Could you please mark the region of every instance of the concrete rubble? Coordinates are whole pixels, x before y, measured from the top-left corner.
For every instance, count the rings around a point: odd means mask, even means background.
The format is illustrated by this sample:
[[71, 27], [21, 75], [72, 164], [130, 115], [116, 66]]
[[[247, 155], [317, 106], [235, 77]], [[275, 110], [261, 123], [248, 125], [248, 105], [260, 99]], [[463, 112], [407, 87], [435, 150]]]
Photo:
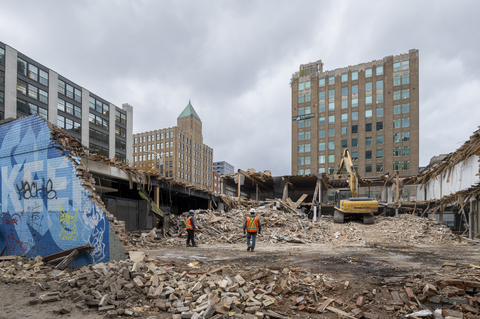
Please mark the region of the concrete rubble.
[[27, 258], [18, 256], [13, 259], [0, 262], [0, 281], [6, 284], [30, 283], [37, 290], [31, 293], [30, 305], [52, 303], [52, 313], [57, 314], [68, 314], [76, 307], [85, 313], [94, 312], [105, 314], [105, 318], [124, 316], [154, 315], [159, 312], [170, 313], [174, 319], [209, 318], [284, 319], [298, 312], [320, 313], [331, 312], [346, 318], [382, 318], [376, 313], [391, 313], [391, 318], [428, 308], [433, 309], [439, 308], [443, 317], [460, 318], [478, 318], [480, 295], [480, 266], [446, 263], [440, 273], [432, 276], [408, 277], [385, 277], [377, 289], [358, 291], [348, 300], [335, 296], [341, 291], [352, 289], [348, 282], [340, 282], [327, 274], [312, 273], [305, 269], [287, 268], [280, 269], [251, 267], [243, 268], [227, 266], [180, 264], [161, 262], [157, 260], [145, 260], [141, 262], [128, 261], [103, 263], [75, 269], [57, 270], [51, 265], [43, 263], [41, 257]]
[[[316, 243], [327, 244], [344, 243], [367, 244], [372, 241], [372, 236], [382, 237], [381, 243], [424, 244], [457, 244], [457, 238], [443, 222], [407, 214], [403, 214], [396, 217], [390, 217], [376, 216], [375, 227], [353, 222], [345, 224], [335, 224], [329, 215], [314, 222], [303, 214], [294, 215], [269, 207], [257, 208], [257, 214], [261, 221], [263, 230], [261, 235], [256, 238], [259, 243], [282, 244], [288, 243], [303, 244]], [[248, 214], [248, 209], [233, 209], [226, 213], [222, 211], [197, 210], [195, 217], [197, 228], [196, 234], [197, 242], [201, 244], [224, 243], [234, 244], [244, 242], [243, 227], [244, 219]], [[185, 225], [186, 213], [178, 216], [171, 216], [170, 227], [166, 237], [158, 236], [154, 240], [152, 235], [130, 233], [124, 240], [125, 246], [142, 247], [156, 247], [166, 245], [185, 245], [186, 234]], [[367, 235], [372, 229], [375, 230]]]

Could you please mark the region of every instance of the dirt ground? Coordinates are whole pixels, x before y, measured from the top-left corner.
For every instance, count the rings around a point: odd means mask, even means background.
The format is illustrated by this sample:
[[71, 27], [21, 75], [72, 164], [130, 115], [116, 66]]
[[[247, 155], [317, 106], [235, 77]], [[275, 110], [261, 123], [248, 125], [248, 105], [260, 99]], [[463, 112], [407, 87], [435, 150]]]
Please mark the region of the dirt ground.
[[[229, 265], [235, 268], [251, 267], [279, 269], [286, 267], [307, 269], [314, 273], [322, 273], [334, 279], [338, 286], [328, 297], [339, 298], [353, 302], [358, 294], [366, 290], [378, 289], [385, 284], [386, 278], [395, 277], [416, 278], [429, 277], [448, 278], [448, 272], [456, 272], [455, 268], [446, 267], [442, 268], [443, 262], [452, 262], [464, 264], [480, 264], [479, 246], [471, 245], [423, 245], [419, 246], [405, 245], [383, 245], [379, 243], [357, 244], [310, 244], [306, 245], [296, 244], [278, 244], [274, 245], [258, 242], [255, 252], [246, 252], [246, 245], [234, 244], [201, 245], [195, 248], [191, 247], [169, 246], [156, 249], [144, 249], [148, 259], [179, 265], [195, 262], [200, 266], [211, 265], [220, 266]], [[34, 294], [39, 295], [39, 288], [28, 284], [0, 283], [0, 319], [15, 318], [105, 318], [104, 314], [84, 312], [75, 308], [70, 315], [54, 315], [53, 310], [58, 304], [41, 304], [30, 306], [28, 302]], [[291, 317], [306, 318], [338, 318], [334, 313], [312, 314], [306, 312], [290, 311]], [[158, 318], [172, 318], [170, 313], [153, 313], [141, 315], [145, 318], [154, 314]], [[342, 288], [345, 281], [350, 281], [347, 289]], [[390, 318], [388, 314], [383, 318]]]

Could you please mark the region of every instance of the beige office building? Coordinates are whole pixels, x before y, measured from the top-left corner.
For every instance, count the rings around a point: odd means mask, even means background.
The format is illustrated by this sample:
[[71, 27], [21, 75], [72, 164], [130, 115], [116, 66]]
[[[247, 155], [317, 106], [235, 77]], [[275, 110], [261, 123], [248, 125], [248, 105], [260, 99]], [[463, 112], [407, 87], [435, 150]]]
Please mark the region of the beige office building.
[[379, 176], [387, 172], [393, 173], [397, 171], [402, 175], [418, 174], [419, 168], [419, 51], [413, 49], [407, 53], [394, 56], [388, 56], [382, 59], [330, 71], [324, 71], [322, 61], [300, 65], [299, 71], [292, 76], [292, 175], [302, 175], [325, 173], [332, 174], [340, 162], [344, 148], [348, 148], [351, 152], [356, 170], [363, 177]]
[[139, 133], [133, 135], [133, 157], [135, 165], [141, 167], [148, 167], [161, 173], [166, 177], [172, 177], [175, 181], [201, 188], [213, 189], [213, 149], [203, 143], [202, 128], [202, 123], [200, 118], [189, 101], [189, 103], [177, 118], [177, 126], [147, 132]]

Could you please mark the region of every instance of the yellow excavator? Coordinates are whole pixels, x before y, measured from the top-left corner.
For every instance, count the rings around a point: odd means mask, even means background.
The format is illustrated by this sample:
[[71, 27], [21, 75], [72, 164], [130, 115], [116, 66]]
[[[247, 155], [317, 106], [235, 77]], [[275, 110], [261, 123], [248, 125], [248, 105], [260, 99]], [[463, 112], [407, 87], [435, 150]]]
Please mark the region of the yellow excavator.
[[334, 223], [344, 223], [346, 217], [363, 217], [363, 224], [374, 224], [374, 213], [378, 211], [378, 201], [367, 197], [358, 197], [358, 184], [359, 174], [354, 170], [352, 159], [349, 150], [345, 149], [340, 163], [335, 173], [335, 178], [345, 178], [343, 170], [345, 166], [349, 179], [349, 189], [339, 189], [335, 190], [334, 198], [335, 202], [334, 207]]

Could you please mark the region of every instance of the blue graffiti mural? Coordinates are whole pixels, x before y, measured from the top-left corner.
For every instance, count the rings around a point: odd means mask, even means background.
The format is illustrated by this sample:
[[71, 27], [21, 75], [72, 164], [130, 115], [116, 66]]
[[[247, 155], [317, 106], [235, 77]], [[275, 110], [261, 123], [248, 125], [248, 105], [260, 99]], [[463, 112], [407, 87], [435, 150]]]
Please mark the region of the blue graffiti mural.
[[0, 251], [7, 255], [25, 254], [29, 257], [44, 256], [88, 244], [94, 249], [89, 253], [81, 254], [71, 265], [80, 266], [96, 262], [104, 262], [109, 260], [109, 222], [105, 212], [88, 198], [89, 194], [82, 186], [82, 182], [76, 175], [76, 168], [74, 161], [62, 155], [50, 138], [51, 131], [44, 119], [35, 115], [4, 124], [0, 126]]

